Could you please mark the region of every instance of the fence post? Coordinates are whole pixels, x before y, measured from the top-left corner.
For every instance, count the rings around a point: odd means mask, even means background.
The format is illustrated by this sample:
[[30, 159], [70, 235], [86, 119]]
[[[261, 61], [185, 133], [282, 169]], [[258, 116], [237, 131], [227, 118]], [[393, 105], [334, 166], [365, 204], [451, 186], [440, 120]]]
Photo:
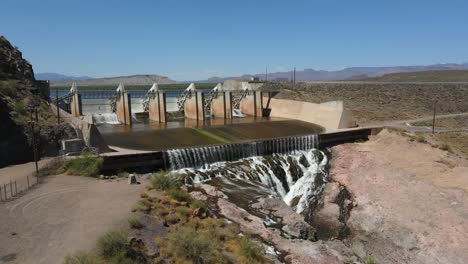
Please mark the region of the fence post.
[[18, 193], [17, 192], [17, 184], [16, 180], [14, 181], [15, 187], [15, 197], [16, 197]]
[[4, 187], [4, 196], [5, 200], [4, 198], [5, 202], [7, 199], [7, 194], [6, 189], [7, 191], [6, 184], [5, 182]]
[[0, 201], [3, 201], [2, 193], [2, 189], [0, 184]]
[[27, 184], [28, 190], [30, 188], [29, 179], [29, 175], [27, 175]]
[[10, 198], [13, 197], [13, 188], [11, 180], [10, 181]]

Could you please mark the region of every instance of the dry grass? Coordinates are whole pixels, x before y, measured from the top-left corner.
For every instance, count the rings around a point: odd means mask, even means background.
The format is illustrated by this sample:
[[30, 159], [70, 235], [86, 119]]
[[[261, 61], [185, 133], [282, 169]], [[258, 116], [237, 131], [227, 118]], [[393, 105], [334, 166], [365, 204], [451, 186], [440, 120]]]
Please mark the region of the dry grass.
[[388, 83], [366, 82], [330, 82], [328, 83], [299, 83], [294, 86], [291, 84], [280, 84], [270, 83], [264, 88], [283, 89], [280, 94], [275, 97], [279, 98], [313, 102], [315, 103], [340, 100], [344, 101], [346, 107], [350, 108], [360, 124], [368, 123], [374, 121], [379, 121], [409, 119], [430, 116], [432, 113], [434, 100], [438, 99], [437, 108], [438, 114], [447, 114], [465, 112], [468, 110], [468, 83], [462, 84], [458, 83], [445, 83], [441, 84], [429, 83]]
[[[436, 127], [448, 128], [455, 129], [459, 129], [468, 128], [468, 116], [458, 116], [456, 117], [444, 118], [440, 118], [436, 119], [435, 124]], [[411, 124], [413, 125], [418, 126], [432, 126], [432, 120], [427, 120], [425, 121], [415, 122]]]
[[156, 241], [162, 253], [154, 261], [158, 263], [266, 263], [264, 253], [258, 241], [246, 236], [242, 237], [238, 225], [234, 223], [228, 223], [223, 219], [212, 217], [205, 202], [193, 199], [188, 192], [172, 182], [173, 177], [163, 173], [156, 176], [153, 181], [153, 185], [158, 191], [158, 195], [145, 195], [139, 203], [139, 207], [150, 208], [147, 212], [162, 219], [165, 225], [169, 227], [169, 233], [167, 238], [159, 238]]
[[434, 135], [434, 138], [440, 143], [439, 147], [444, 150], [459, 153], [463, 155], [468, 158], [468, 132], [448, 132], [446, 133], [439, 133]]

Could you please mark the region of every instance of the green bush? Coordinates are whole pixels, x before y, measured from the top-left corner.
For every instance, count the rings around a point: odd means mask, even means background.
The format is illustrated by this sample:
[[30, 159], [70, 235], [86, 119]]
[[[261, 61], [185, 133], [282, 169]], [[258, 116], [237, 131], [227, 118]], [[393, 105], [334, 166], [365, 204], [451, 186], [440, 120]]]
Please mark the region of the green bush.
[[93, 255], [86, 253], [78, 253], [80, 254], [72, 255], [67, 255], [64, 260], [64, 264], [99, 264], [101, 263], [97, 257]]
[[368, 256], [366, 260], [365, 261], [366, 264], [377, 264], [377, 262], [372, 256]]
[[442, 149], [440, 150], [449, 151], [450, 153], [451, 149], [450, 146], [448, 144], [444, 143], [442, 143], [439, 148]]
[[251, 239], [245, 236], [243, 236], [239, 238], [240, 253], [245, 259], [247, 263], [263, 263], [264, 261], [263, 253], [262, 249], [259, 244], [258, 244]]
[[6, 81], [0, 81], [0, 94], [11, 97], [16, 97], [17, 89], [17, 82], [13, 80], [10, 80]]
[[171, 189], [167, 191], [167, 192], [171, 197], [180, 202], [190, 202], [192, 198], [188, 192], [184, 190], [180, 189]]
[[426, 143], [427, 141], [424, 135], [419, 133], [418, 132], [415, 136], [416, 141], [420, 143]]
[[65, 172], [63, 167], [64, 163], [60, 158], [56, 158], [52, 160], [48, 163], [48, 164], [39, 170], [39, 175], [40, 177], [45, 176], [60, 174], [64, 172]]
[[144, 225], [136, 218], [130, 218], [128, 221], [130, 228], [136, 229], [140, 229], [144, 227]]
[[98, 175], [102, 166], [103, 160], [102, 158], [95, 156], [91, 154], [84, 154], [74, 159], [66, 160], [63, 167], [67, 174], [78, 175], [89, 176], [94, 177]]
[[97, 254], [104, 258], [111, 258], [119, 256], [126, 252], [127, 248], [128, 248], [127, 235], [124, 231], [120, 230], [116, 230], [114, 231], [110, 231], [106, 233], [98, 239], [97, 244]]
[[162, 171], [164, 172], [154, 173], [151, 179], [151, 184], [155, 189], [162, 190], [178, 189], [181, 186], [180, 181], [177, 175], [169, 173]]
[[219, 246], [216, 240], [208, 234], [204, 232], [199, 232], [191, 227], [179, 227], [178, 229], [168, 234], [169, 243], [172, 250], [177, 256], [191, 261], [194, 263], [202, 263], [206, 264], [211, 263], [225, 263], [224, 257], [217, 251]]

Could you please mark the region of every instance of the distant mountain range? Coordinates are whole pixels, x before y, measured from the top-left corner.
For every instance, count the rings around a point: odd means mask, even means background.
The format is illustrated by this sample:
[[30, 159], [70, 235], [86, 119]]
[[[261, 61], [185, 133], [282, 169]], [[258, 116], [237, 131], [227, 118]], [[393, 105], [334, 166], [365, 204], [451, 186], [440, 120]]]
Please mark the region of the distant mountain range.
[[[468, 70], [468, 63], [460, 64], [455, 64], [451, 63], [449, 64], [438, 64], [423, 66], [402, 66], [380, 67], [353, 67], [335, 71], [331, 71], [308, 69], [300, 70], [296, 71], [296, 81], [326, 81], [347, 80], [362, 79], [381, 76], [385, 74], [405, 72], [435, 71], [452, 70]], [[201, 82], [221, 82], [228, 79], [248, 79], [255, 76], [261, 80], [265, 80], [265, 73], [259, 74], [246, 74], [241, 76], [225, 77], [213, 77], [206, 80], [198, 81]], [[285, 79], [291, 80], [294, 71], [288, 71], [286, 72], [280, 72], [268, 73], [268, 80]]]
[[127, 85], [150, 85], [155, 82], [162, 84], [170, 84], [175, 82], [167, 77], [153, 74], [151, 75], [148, 74], [144, 75], [136, 75], [124, 76], [101, 78], [90, 78], [72, 77], [71, 79], [65, 80], [54, 81], [50, 79], [52, 86], [70, 86], [74, 81], [80, 86], [93, 86], [112, 85], [116, 85], [122, 82]]
[[[368, 78], [378, 77], [386, 74], [411, 72], [434, 71], [457, 70], [468, 70], [468, 63], [457, 64], [453, 63], [439, 64], [421, 66], [401, 66], [379, 67], [351, 67], [335, 71], [331, 71], [308, 69], [300, 70], [296, 71], [296, 81], [326, 81], [349, 80], [362, 80]], [[115, 85], [122, 82], [128, 85], [149, 85], [155, 82], [162, 84], [176, 83], [177, 82], [167, 77], [154, 74], [150, 75], [139, 75], [123, 76], [103, 78], [93, 78], [86, 76], [81, 76], [77, 77], [64, 75], [55, 73], [39, 73], [34, 76], [39, 80], [50, 80], [53, 86], [68, 86], [75, 81], [80, 85], [86, 86], [97, 85]], [[241, 76], [221, 77], [214, 77], [204, 80], [194, 81], [200, 83], [215, 83], [222, 82], [229, 79], [249, 79], [254, 76], [261, 80], [265, 80], [265, 73], [259, 74], [246, 74]], [[281, 72], [268, 73], [268, 80], [291, 80], [294, 71], [287, 71]]]
[[79, 76], [77, 77], [73, 76], [69, 76], [61, 74], [55, 73], [36, 73], [35, 75], [35, 79], [38, 80], [48, 80], [52, 82], [64, 82], [68, 81], [85, 80], [92, 79], [91, 77], [85, 76]]

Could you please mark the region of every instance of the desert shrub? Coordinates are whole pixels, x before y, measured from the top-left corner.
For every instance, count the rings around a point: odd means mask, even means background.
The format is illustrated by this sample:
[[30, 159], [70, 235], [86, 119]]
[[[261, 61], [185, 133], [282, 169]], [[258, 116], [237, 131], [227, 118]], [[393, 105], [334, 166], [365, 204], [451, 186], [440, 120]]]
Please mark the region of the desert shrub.
[[168, 236], [170, 249], [174, 252], [177, 257], [189, 260], [195, 263], [202, 263], [206, 264], [211, 263], [226, 263], [224, 256], [219, 253], [218, 249], [219, 245], [215, 239], [205, 232], [198, 232], [193, 228], [184, 226], [186, 227], [180, 227], [172, 232]]
[[176, 189], [180, 187], [180, 182], [177, 176], [177, 175], [165, 172], [158, 172], [160, 173], [155, 173], [151, 178], [151, 185], [156, 189], [161, 190], [165, 190]]
[[245, 263], [262, 263], [264, 262], [263, 251], [260, 245], [258, 244], [253, 240], [246, 236], [243, 236], [239, 238], [240, 255], [245, 259]]
[[97, 254], [105, 258], [111, 258], [116, 257], [122, 255], [126, 251], [128, 246], [127, 239], [127, 235], [124, 231], [118, 230], [113, 230], [115, 231], [110, 231], [106, 233], [98, 239], [97, 244]]
[[166, 223], [166, 224], [171, 225], [177, 224], [180, 220], [178, 215], [174, 213], [170, 213], [165, 216], [164, 215], [164, 219]]
[[439, 147], [441, 150], [448, 151], [450, 152], [451, 150], [450, 146], [448, 144], [444, 143], [442, 143]]
[[187, 218], [191, 216], [192, 214], [192, 210], [190, 208], [181, 206], [182, 207], [177, 207], [176, 210], [179, 215], [184, 218]]
[[197, 209], [195, 208], [199, 208], [205, 210], [206, 210], [208, 206], [207, 206], [206, 202], [194, 199], [190, 202], [190, 205], [191, 207]]
[[8, 98], [7, 101], [9, 107], [11, 111], [9, 113], [12, 119], [17, 125], [25, 127], [27, 131], [27, 133], [30, 129], [28, 125], [28, 122], [30, 119], [27, 107], [26, 106], [21, 100]]
[[91, 154], [84, 154], [74, 159], [66, 160], [63, 167], [67, 174], [79, 175], [95, 177], [99, 174], [103, 162], [103, 158], [98, 157]]
[[149, 212], [151, 209], [151, 207], [152, 205], [150, 201], [146, 199], [140, 199], [132, 208], [132, 212], [139, 211], [145, 212]]
[[6, 81], [0, 81], [0, 94], [11, 97], [16, 97], [17, 89], [17, 82], [13, 80], [10, 80]]
[[117, 173], [117, 177], [122, 178], [129, 178], [127, 177], [131, 174], [129, 172], [125, 171], [120, 171]]
[[365, 261], [366, 264], [377, 264], [377, 262], [372, 256], [368, 256]]
[[171, 189], [167, 191], [170, 196], [176, 200], [180, 202], [190, 202], [192, 198], [191, 198], [190, 194], [186, 191], [181, 189]]
[[63, 166], [64, 163], [62, 159], [58, 158], [55, 158], [52, 160], [45, 166], [39, 170], [39, 176], [46, 176], [59, 174], [65, 172]]
[[425, 136], [423, 134], [417, 133], [415, 136], [415, 140], [418, 142], [422, 143], [426, 143], [427, 142]]
[[77, 253], [79, 254], [71, 255], [67, 255], [64, 260], [64, 264], [99, 264], [101, 263], [97, 257], [93, 255], [86, 253]]
[[144, 225], [136, 218], [130, 218], [128, 221], [130, 228], [136, 229], [140, 229], [144, 227]]

